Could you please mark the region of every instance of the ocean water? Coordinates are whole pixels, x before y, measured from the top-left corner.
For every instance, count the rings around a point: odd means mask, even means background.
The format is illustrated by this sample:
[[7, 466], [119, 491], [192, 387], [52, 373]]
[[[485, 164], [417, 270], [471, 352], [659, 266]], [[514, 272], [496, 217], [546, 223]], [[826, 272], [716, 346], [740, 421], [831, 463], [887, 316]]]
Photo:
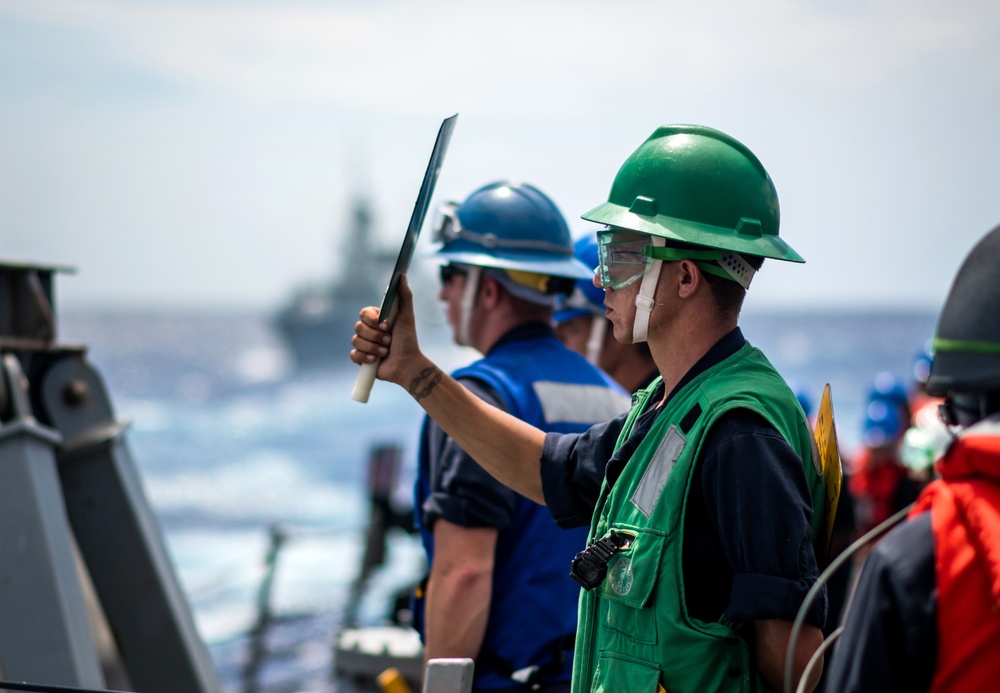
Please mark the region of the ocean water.
[[[349, 345], [331, 346], [335, 358], [327, 369], [297, 374], [267, 315], [252, 313], [176, 313], [79, 312], [60, 315], [60, 340], [88, 345], [88, 356], [103, 376], [118, 416], [130, 421], [126, 439], [160, 523], [183, 586], [227, 692], [244, 691], [243, 673], [272, 531], [280, 530], [286, 538], [279, 553], [270, 606], [280, 620], [268, 639], [273, 653], [258, 671], [264, 691], [329, 691], [332, 641], [342, 620], [363, 548], [362, 533], [368, 514], [365, 484], [367, 458], [375, 445], [398, 445], [403, 451], [403, 469], [395, 496], [401, 508], [409, 503], [421, 410], [400, 388], [377, 382], [368, 405], [350, 400], [356, 370], [347, 357]], [[747, 312], [741, 321], [745, 335], [817, 403], [824, 384], [831, 384], [841, 447], [847, 453], [857, 445], [866, 390], [877, 372], [889, 371], [908, 382], [913, 357], [933, 332], [934, 312]], [[359, 622], [373, 626], [388, 618], [391, 595], [411, 583], [423, 570], [422, 552], [413, 538], [398, 532], [391, 537], [386, 565], [375, 575], [357, 609]], [[443, 367], [452, 368], [475, 357], [471, 351], [451, 346], [441, 325], [421, 326], [424, 347]]]

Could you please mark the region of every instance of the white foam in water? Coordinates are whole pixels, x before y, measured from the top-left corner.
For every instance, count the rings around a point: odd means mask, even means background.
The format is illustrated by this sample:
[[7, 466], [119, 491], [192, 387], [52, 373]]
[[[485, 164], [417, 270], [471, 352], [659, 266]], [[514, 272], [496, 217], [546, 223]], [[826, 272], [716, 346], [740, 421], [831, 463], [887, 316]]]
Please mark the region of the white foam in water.
[[167, 544], [182, 584], [194, 611], [196, 624], [203, 639], [210, 644], [235, 636], [247, 630], [255, 619], [254, 598], [264, 572], [263, 558], [267, 543], [267, 536], [259, 531], [223, 532], [201, 529], [192, 531], [176, 531], [167, 534]]
[[330, 533], [323, 535], [306, 533], [297, 535], [293, 532], [289, 537], [281, 554], [273, 601], [276, 609], [284, 613], [309, 613], [321, 610], [338, 609], [342, 604], [348, 586], [354, 578], [361, 556], [361, 536], [356, 533]]
[[124, 398], [120, 401], [114, 402], [117, 412], [127, 413], [124, 417], [129, 423], [131, 431], [161, 431], [167, 429], [172, 424], [167, 407], [160, 403], [149, 399], [130, 399]]
[[237, 356], [235, 366], [236, 374], [248, 383], [276, 382], [286, 377], [293, 372], [293, 365], [287, 353], [280, 349], [270, 346], [259, 346], [245, 349]]
[[145, 484], [151, 503], [161, 511], [175, 515], [184, 510], [195, 516], [232, 520], [240, 519], [336, 525], [354, 528], [362, 527], [365, 517], [363, 500], [356, 489], [324, 481], [300, 466], [289, 456], [276, 450], [260, 450], [244, 460], [195, 473], [188, 470], [175, 476], [153, 471], [145, 475]]
[[[199, 633], [211, 645], [244, 635], [256, 621], [258, 595], [265, 573], [265, 559], [270, 547], [269, 534], [259, 531], [215, 531], [208, 529], [171, 531], [166, 538], [185, 591], [193, 608]], [[341, 607], [360, 557], [361, 544], [359, 533], [325, 532], [288, 528], [276, 561], [270, 603], [276, 614], [312, 614], [322, 611], [334, 611]]]

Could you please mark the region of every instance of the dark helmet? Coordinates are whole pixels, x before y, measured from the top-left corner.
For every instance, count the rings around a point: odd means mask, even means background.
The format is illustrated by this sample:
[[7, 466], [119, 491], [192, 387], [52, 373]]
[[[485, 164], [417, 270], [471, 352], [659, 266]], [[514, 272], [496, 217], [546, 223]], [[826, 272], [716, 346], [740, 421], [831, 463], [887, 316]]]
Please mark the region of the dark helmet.
[[934, 354], [927, 386], [928, 393], [933, 396], [953, 396], [957, 393], [968, 394], [1000, 393], [1000, 225], [988, 233], [969, 253], [958, 272], [939, 318], [934, 341]]

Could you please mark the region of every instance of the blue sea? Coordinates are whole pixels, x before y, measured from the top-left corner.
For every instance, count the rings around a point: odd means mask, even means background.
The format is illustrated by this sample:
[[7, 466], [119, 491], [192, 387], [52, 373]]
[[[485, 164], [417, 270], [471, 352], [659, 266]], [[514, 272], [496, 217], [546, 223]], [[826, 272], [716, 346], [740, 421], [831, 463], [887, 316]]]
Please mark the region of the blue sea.
[[[393, 444], [403, 448], [404, 469], [396, 491], [400, 508], [408, 505], [421, 410], [400, 388], [377, 382], [367, 405], [349, 399], [357, 369], [348, 360], [349, 345], [331, 345], [331, 367], [299, 374], [264, 313], [76, 312], [60, 315], [60, 340], [88, 346], [89, 358], [103, 376], [118, 417], [131, 422], [125, 437], [156, 513], [199, 628], [228, 692], [244, 691], [243, 675], [271, 531], [278, 529], [287, 537], [277, 561], [270, 606], [281, 621], [269, 638], [274, 653], [259, 670], [263, 691], [329, 691], [332, 646], [361, 557], [363, 529], [368, 516], [365, 476], [368, 456], [374, 445]], [[831, 384], [841, 449], [848, 452], [857, 446], [866, 391], [877, 372], [890, 371], [908, 383], [912, 359], [933, 332], [936, 314], [930, 310], [865, 312], [746, 312], [741, 321], [745, 335], [817, 404], [824, 384]], [[357, 612], [360, 623], [375, 625], [388, 618], [390, 597], [422, 574], [422, 553], [414, 539], [399, 532], [391, 537], [385, 568], [374, 576]], [[474, 358], [473, 352], [450, 345], [442, 325], [421, 326], [424, 349], [444, 367], [453, 368]]]

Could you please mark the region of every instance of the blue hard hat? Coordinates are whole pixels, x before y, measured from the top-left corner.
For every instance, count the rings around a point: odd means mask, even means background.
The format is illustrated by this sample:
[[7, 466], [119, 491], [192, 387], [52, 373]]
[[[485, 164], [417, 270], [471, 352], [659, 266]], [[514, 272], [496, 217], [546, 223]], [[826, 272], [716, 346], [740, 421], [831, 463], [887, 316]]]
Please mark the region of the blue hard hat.
[[491, 268], [519, 271], [572, 279], [591, 278], [594, 270], [574, 258], [572, 240], [565, 219], [556, 206], [545, 194], [530, 184], [500, 180], [484, 186], [473, 192], [460, 204], [450, 203], [440, 209], [434, 230], [434, 240], [443, 244], [433, 255], [449, 262]]
[[900, 379], [892, 373], [888, 371], [881, 371], [875, 378], [869, 390], [868, 397], [869, 402], [876, 400], [883, 400], [893, 403], [898, 406], [903, 406], [907, 404], [908, 400], [908, 395], [907, 390]]
[[589, 234], [578, 239], [574, 244], [574, 257], [592, 270], [589, 279], [580, 279], [575, 282], [572, 293], [560, 302], [554, 315], [554, 319], [556, 323], [564, 322], [580, 316], [591, 315], [604, 316], [605, 310], [603, 303], [604, 299], [604, 290], [595, 286], [592, 281], [593, 275], [593, 270], [599, 263], [596, 235]]
[[867, 447], [879, 447], [895, 443], [903, 433], [904, 427], [899, 408], [889, 400], [876, 398], [869, 401], [862, 429], [862, 438]]
[[793, 380], [787, 378], [786, 382], [790, 389], [791, 389], [804, 412], [807, 418], [811, 417], [813, 406], [812, 400], [809, 395], [805, 387]]
[[911, 364], [911, 372], [914, 382], [921, 385], [925, 385], [929, 377], [932, 361], [932, 340], [927, 340], [923, 346], [915, 355]]

